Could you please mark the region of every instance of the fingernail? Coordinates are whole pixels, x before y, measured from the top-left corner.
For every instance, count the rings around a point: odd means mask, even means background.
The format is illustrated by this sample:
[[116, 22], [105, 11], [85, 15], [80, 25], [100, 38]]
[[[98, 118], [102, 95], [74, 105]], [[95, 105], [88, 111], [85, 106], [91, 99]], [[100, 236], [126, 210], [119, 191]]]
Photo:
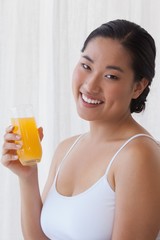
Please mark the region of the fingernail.
[[16, 156], [15, 154], [13, 157], [13, 160], [17, 160], [18, 158], [17, 154]]
[[19, 140], [22, 138], [18, 135], [16, 135], [16, 139]]
[[22, 147], [20, 144], [16, 144], [16, 148], [19, 149]]

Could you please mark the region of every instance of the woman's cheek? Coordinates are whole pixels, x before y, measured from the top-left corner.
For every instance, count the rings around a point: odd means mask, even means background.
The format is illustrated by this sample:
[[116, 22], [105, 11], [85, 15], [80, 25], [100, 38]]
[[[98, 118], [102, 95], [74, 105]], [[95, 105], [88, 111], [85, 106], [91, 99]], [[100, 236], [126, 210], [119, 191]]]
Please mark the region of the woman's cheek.
[[79, 88], [80, 84], [79, 81], [80, 83], [78, 71], [75, 69], [73, 73], [72, 80], [72, 89], [74, 97], [76, 97], [77, 93], [79, 92]]
[[83, 75], [80, 70], [76, 67], [73, 73], [72, 80], [72, 84], [74, 91], [79, 89], [80, 87], [83, 83]]

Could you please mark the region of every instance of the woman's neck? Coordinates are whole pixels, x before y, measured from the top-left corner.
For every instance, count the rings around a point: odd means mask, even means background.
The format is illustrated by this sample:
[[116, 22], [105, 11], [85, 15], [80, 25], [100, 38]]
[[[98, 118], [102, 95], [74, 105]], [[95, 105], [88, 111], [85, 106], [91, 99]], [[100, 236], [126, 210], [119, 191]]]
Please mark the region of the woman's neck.
[[127, 117], [129, 118], [124, 119], [121, 121], [109, 122], [111, 123], [105, 122], [90, 122], [90, 136], [93, 140], [93, 138], [97, 141], [109, 141], [116, 140], [125, 139], [141, 131], [141, 127], [132, 117], [132, 116]]

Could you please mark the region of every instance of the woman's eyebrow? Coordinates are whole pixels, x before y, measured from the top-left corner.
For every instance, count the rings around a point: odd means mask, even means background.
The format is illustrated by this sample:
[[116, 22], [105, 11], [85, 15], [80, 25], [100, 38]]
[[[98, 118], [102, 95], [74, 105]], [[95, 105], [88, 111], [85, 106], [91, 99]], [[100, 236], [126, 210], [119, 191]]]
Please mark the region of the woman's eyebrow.
[[124, 73], [124, 71], [121, 67], [113, 65], [109, 65], [105, 67], [107, 68], [106, 69], [116, 70], [121, 72]]
[[92, 63], [94, 63], [94, 61], [87, 55], [82, 55], [82, 57], [86, 59]]

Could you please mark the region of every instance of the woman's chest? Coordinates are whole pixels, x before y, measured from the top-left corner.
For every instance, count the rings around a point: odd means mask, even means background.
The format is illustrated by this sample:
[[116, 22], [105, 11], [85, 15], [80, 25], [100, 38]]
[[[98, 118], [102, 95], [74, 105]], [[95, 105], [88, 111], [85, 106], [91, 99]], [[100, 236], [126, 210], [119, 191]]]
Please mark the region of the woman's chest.
[[[62, 165], [58, 174], [56, 183], [56, 187], [59, 193], [66, 196], [72, 196], [80, 193], [85, 191], [85, 190], [89, 188], [101, 178], [105, 173], [108, 165], [111, 159], [115, 152], [115, 147], [110, 148], [106, 146], [104, 149], [104, 147], [94, 148], [85, 147], [84, 149], [80, 149], [78, 148], [69, 155], [65, 160]], [[112, 175], [114, 174], [110, 174], [110, 178], [111, 182], [113, 182]]]

